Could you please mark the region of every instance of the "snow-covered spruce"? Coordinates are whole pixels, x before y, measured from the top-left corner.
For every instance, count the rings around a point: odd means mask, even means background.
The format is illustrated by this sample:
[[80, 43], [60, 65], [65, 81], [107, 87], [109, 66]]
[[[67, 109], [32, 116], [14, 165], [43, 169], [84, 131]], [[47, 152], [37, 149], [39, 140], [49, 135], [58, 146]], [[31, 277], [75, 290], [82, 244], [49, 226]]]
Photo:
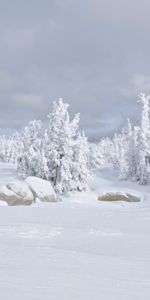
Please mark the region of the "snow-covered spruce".
[[21, 152], [17, 160], [17, 165], [18, 173], [24, 177], [29, 176], [38, 176], [39, 172], [41, 171], [42, 145], [42, 122], [38, 120], [39, 121], [35, 120], [29, 123], [25, 128], [21, 136]]
[[52, 111], [48, 116], [48, 126], [44, 131], [41, 121], [31, 121], [27, 127], [26, 126], [21, 136], [21, 152], [18, 157], [17, 162], [18, 173], [24, 177], [33, 176], [48, 180], [52, 183], [56, 191], [61, 194], [62, 193], [75, 190], [81, 191], [87, 188], [88, 171], [87, 164], [88, 144], [87, 139], [84, 135], [79, 133], [78, 126], [80, 118], [79, 114], [76, 114], [72, 121], [70, 118], [68, 110], [69, 105], [65, 103], [64, 104], [61, 98], [58, 102], [54, 102]]
[[88, 151], [87, 140], [84, 135], [81, 135], [78, 130], [78, 126], [80, 118], [79, 114], [76, 114], [72, 121], [68, 112], [69, 105], [65, 103], [64, 104], [61, 98], [58, 102], [54, 102], [52, 112], [48, 116], [49, 121], [48, 128], [45, 133], [45, 155], [47, 159], [48, 165], [49, 175], [49, 179], [53, 184], [57, 192], [60, 193], [76, 190], [83, 191], [87, 186], [88, 171], [87, 164], [87, 153]]

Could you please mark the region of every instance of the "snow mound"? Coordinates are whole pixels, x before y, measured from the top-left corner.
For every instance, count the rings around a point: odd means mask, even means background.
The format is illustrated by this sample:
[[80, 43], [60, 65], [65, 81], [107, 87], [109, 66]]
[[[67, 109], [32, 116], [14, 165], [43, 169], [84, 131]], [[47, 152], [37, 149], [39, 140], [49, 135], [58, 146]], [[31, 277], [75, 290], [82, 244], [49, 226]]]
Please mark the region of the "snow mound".
[[31, 191], [26, 183], [22, 181], [16, 180], [13, 181], [3, 186], [0, 189], [0, 200], [4, 201], [9, 205], [30, 205], [33, 203], [34, 199], [34, 197]]
[[101, 201], [105, 201], [109, 202], [116, 201], [134, 202], [140, 202], [141, 200], [139, 196], [138, 198], [138, 196], [127, 193], [114, 192], [110, 192], [103, 195], [99, 196], [98, 195], [98, 200]]
[[30, 176], [31, 177], [27, 177], [25, 181], [27, 185], [28, 185], [34, 196], [36, 198], [40, 199], [41, 201], [48, 202], [57, 202], [58, 200], [55, 192], [50, 182], [36, 177]]

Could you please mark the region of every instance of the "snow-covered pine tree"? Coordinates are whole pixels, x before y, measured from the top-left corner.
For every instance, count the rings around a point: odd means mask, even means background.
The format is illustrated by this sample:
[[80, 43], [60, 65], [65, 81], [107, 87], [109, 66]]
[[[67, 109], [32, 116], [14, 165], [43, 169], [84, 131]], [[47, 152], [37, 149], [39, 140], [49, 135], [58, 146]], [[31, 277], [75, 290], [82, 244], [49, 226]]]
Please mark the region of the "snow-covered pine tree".
[[26, 126], [21, 136], [21, 141], [22, 149], [17, 162], [17, 169], [19, 174], [23, 176], [28, 176], [30, 175], [37, 176], [38, 171], [40, 162], [38, 153], [41, 151], [42, 143], [42, 122], [38, 120], [34, 120], [30, 122], [29, 122], [28, 126]]
[[137, 174], [136, 176], [139, 181], [140, 184], [146, 184], [148, 181], [148, 173], [146, 163], [146, 156], [150, 154], [149, 142], [150, 138], [150, 127], [149, 108], [149, 102], [150, 96], [147, 96], [143, 93], [139, 95], [139, 99], [138, 102], [140, 102], [142, 106], [141, 117], [141, 121], [139, 135], [138, 148], [137, 167]]
[[79, 133], [76, 140], [73, 143], [73, 155], [71, 171], [71, 190], [79, 190], [77, 191], [87, 190], [88, 187], [87, 182], [88, 176], [89, 178], [88, 161], [89, 146], [88, 143], [87, 138], [84, 133], [81, 134]]
[[112, 151], [112, 147], [113, 145], [111, 139], [107, 137], [103, 137], [105, 138], [102, 138], [100, 142], [98, 144], [98, 157], [99, 165], [103, 165], [102, 164], [111, 162]]
[[88, 147], [89, 145], [88, 160], [88, 167], [91, 171], [98, 168], [99, 163], [98, 158], [98, 145], [95, 143], [89, 143]]
[[112, 150], [111, 156], [111, 160], [114, 168], [117, 169], [118, 169], [119, 165], [120, 151], [119, 152], [120, 146], [120, 136], [115, 133], [113, 139], [113, 146], [111, 150]]
[[132, 144], [133, 142], [132, 151], [133, 149], [132, 156], [132, 176], [133, 180], [135, 180], [136, 182], [137, 178], [137, 174], [138, 160], [138, 151], [139, 141], [139, 137], [140, 127], [138, 126], [134, 126], [133, 129], [133, 135]]
[[14, 140], [13, 145], [13, 155], [14, 153], [13, 157], [12, 162], [16, 164], [17, 164], [18, 157], [19, 157], [22, 152], [23, 146], [21, 135], [21, 133], [16, 132], [13, 136], [13, 142]]
[[7, 162], [16, 163], [17, 158], [19, 149], [18, 140], [18, 133], [15, 133], [17, 134], [11, 136], [7, 138], [5, 136], [1, 136], [0, 139], [0, 160], [4, 162]]
[[[45, 134], [46, 146], [46, 156], [48, 163], [49, 175], [49, 179], [53, 184], [57, 192], [61, 193], [69, 191], [74, 190], [75, 183], [75, 179], [73, 179], [73, 159], [74, 153], [76, 146], [75, 141], [77, 141], [78, 133], [78, 126], [80, 117], [77, 113], [71, 122], [70, 117], [68, 111], [69, 105], [65, 103], [64, 104], [61, 98], [58, 102], [54, 102], [52, 112], [48, 115], [49, 123], [48, 128]], [[82, 176], [82, 174], [78, 174], [78, 176]], [[76, 185], [76, 189], [78, 189], [77, 184]]]
[[135, 126], [133, 127], [129, 119], [127, 119], [127, 125], [125, 130], [126, 134], [127, 144], [128, 145], [127, 150], [127, 160], [129, 168], [129, 172], [128, 176], [135, 180], [136, 180], [137, 170], [137, 166], [138, 152], [139, 136], [140, 128], [137, 126]]
[[125, 139], [126, 143], [125, 147], [126, 151], [126, 163], [128, 166], [128, 172], [127, 177], [134, 177], [136, 173], [136, 158], [135, 145], [135, 141], [134, 130], [132, 129], [132, 125], [128, 117], [127, 121], [127, 125], [125, 127], [125, 134], [126, 138]]
[[122, 134], [118, 136], [119, 140], [119, 153], [118, 166], [119, 174], [119, 178], [123, 180], [128, 178], [129, 176], [129, 163], [128, 156], [129, 146], [127, 136], [124, 131], [125, 130], [122, 130]]
[[0, 136], [0, 161], [3, 162], [5, 161], [5, 154], [4, 141], [5, 137], [4, 136]]
[[[34, 166], [36, 166], [36, 170], [35, 171], [35, 167], [33, 171], [35, 174], [36, 172], [35, 176], [47, 180], [49, 179], [49, 175], [48, 164], [47, 159], [45, 155], [45, 151], [43, 145], [42, 146], [42, 147], [38, 149], [36, 150], [38, 151], [34, 151], [34, 160], [31, 164]], [[32, 154], [32, 158], [33, 160], [33, 156]]]
[[112, 148], [113, 144], [110, 138], [105, 137], [100, 140], [100, 142], [96, 143], [89, 143], [89, 147], [88, 162], [88, 166], [90, 170], [98, 169], [105, 163], [111, 162], [112, 160]]
[[66, 188], [62, 185], [62, 177], [66, 181], [70, 181], [70, 174], [69, 169], [70, 159], [72, 155], [72, 150], [70, 146], [70, 139], [72, 136], [69, 114], [68, 111], [69, 105], [65, 103], [64, 104], [61, 98], [58, 102], [54, 102], [52, 112], [48, 116], [49, 121], [48, 128], [45, 135], [46, 137], [46, 155], [48, 162], [49, 176], [49, 180], [54, 183], [55, 188], [59, 190], [59, 192], [63, 192]]

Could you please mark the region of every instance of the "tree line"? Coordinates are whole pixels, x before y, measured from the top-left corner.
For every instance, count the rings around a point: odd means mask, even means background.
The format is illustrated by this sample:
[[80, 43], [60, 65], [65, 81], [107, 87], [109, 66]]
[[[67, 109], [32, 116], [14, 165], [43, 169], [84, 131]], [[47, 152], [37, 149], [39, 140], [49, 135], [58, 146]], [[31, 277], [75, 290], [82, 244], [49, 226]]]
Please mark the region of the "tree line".
[[70, 191], [82, 191], [88, 189], [88, 180], [89, 176], [95, 169], [99, 169], [102, 164], [109, 163], [117, 170], [119, 178], [123, 180], [128, 179], [137, 181], [141, 184], [146, 184], [149, 180], [150, 150], [150, 130], [149, 101], [150, 97], [140, 93], [138, 101], [141, 106], [141, 112], [140, 123], [135, 126], [128, 119], [126, 125], [118, 135], [116, 132], [112, 138], [107, 137], [103, 138], [97, 143], [89, 143], [84, 133], [79, 130], [80, 114], [76, 114], [73, 119], [70, 118], [69, 111], [69, 105], [63, 102], [62, 99], [53, 103], [53, 107], [47, 118], [47, 125], [45, 125], [39, 120], [33, 120], [25, 127], [23, 131], [12, 136], [7, 139], [4, 135], [0, 137], [0, 160], [6, 162], [11, 162], [16, 164], [18, 174], [24, 177], [31, 176], [36, 176], [51, 181], [56, 191], [61, 194]]

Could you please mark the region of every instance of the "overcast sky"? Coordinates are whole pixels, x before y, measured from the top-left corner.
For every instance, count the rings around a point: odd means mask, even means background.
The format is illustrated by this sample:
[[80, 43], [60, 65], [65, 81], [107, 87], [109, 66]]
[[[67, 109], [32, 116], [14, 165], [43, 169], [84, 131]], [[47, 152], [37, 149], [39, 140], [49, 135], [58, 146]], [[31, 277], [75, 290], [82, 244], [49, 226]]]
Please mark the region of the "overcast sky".
[[0, 0], [0, 133], [9, 132], [20, 129], [30, 120], [34, 118], [44, 118], [51, 109], [53, 101], [61, 97], [71, 105], [71, 114], [81, 111], [81, 126], [89, 137], [95, 139], [103, 135], [110, 134], [121, 126], [129, 115], [134, 120], [138, 113], [137, 94], [142, 91], [150, 92], [150, 0], [144, 0], [16, 0]]

